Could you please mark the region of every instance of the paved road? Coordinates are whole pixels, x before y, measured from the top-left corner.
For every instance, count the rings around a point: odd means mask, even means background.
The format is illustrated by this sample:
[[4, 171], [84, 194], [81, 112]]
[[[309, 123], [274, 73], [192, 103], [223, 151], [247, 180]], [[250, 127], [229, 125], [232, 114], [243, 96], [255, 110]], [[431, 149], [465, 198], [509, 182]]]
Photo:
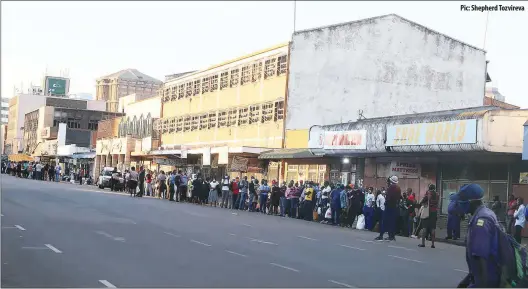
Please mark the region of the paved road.
[[299, 220], [171, 202], [150, 198], [136, 198], [84, 186], [25, 180], [1, 175], [2, 213], [1, 219], [2, 287], [262, 287], [455, 287], [465, 274], [464, 248], [441, 243], [434, 249], [417, 247], [417, 240], [398, 238], [396, 242], [373, 242], [375, 233], [333, 227]]

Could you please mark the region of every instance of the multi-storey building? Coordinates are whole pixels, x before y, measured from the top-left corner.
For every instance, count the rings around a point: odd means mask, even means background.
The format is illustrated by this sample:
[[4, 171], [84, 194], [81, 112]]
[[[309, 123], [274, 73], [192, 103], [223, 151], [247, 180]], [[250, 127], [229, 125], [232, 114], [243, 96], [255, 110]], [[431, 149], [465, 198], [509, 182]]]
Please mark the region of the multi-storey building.
[[165, 151], [158, 151], [157, 154], [181, 154], [181, 158], [187, 158], [188, 172], [200, 170], [206, 175], [211, 173], [218, 177], [227, 171], [240, 172], [256, 172], [260, 170], [257, 155], [263, 151], [282, 147], [284, 110], [288, 61], [288, 44], [282, 44], [205, 69], [166, 81], [163, 88], [163, 103], [162, 116], [157, 127], [161, 136], [162, 147]]
[[2, 125], [6, 125], [8, 123], [9, 107], [9, 99], [7, 98], [1, 98], [1, 104], [0, 117], [0, 122]]
[[162, 83], [161, 81], [140, 72], [136, 69], [127, 69], [99, 78], [96, 83], [96, 100], [103, 100], [107, 102], [107, 111], [113, 112], [117, 112], [119, 107], [119, 98], [132, 94], [137, 94], [138, 100], [154, 96], [155, 96]]

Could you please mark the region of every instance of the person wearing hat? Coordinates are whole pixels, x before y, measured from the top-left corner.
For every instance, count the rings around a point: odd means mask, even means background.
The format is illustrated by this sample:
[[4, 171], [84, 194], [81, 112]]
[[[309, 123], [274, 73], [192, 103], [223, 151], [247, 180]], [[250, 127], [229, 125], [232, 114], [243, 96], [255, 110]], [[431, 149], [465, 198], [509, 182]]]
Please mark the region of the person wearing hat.
[[459, 283], [458, 288], [498, 288], [500, 284], [500, 272], [495, 260], [497, 260], [498, 244], [495, 239], [500, 229], [499, 223], [497, 218], [493, 211], [485, 206], [482, 201], [484, 194], [483, 189], [477, 184], [468, 184], [461, 187], [458, 193], [450, 196], [450, 200], [457, 203], [457, 210], [462, 214], [471, 214], [472, 217], [468, 224], [466, 244], [466, 261], [468, 265], [469, 272], [467, 276]]
[[398, 184], [398, 180], [397, 176], [390, 176], [387, 181], [388, 186], [386, 191], [386, 195], [384, 207], [384, 211], [382, 215], [382, 223], [380, 227], [380, 232], [379, 236], [374, 240], [379, 241], [384, 241], [383, 236], [386, 231], [389, 237], [384, 240], [395, 241], [396, 226], [396, 222], [399, 216], [399, 209], [398, 207], [400, 199], [402, 198], [401, 189]]

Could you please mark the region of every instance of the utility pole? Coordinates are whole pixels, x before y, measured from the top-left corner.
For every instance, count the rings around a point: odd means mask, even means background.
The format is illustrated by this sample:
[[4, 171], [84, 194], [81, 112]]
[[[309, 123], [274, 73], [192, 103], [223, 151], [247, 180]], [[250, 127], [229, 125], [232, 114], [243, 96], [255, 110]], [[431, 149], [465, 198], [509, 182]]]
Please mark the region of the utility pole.
[[295, 33], [296, 29], [296, 0], [294, 0], [294, 4], [293, 19], [293, 33]]

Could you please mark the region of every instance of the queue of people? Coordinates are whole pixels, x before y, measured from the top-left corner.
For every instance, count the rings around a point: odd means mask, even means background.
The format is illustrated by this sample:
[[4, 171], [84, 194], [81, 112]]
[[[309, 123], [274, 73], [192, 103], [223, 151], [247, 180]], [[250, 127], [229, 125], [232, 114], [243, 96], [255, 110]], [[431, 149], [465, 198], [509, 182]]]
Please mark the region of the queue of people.
[[48, 181], [52, 181], [59, 182], [61, 177], [61, 171], [62, 169], [59, 164], [55, 165], [49, 163], [33, 162], [2, 162], [2, 173], [7, 174], [21, 178]]

